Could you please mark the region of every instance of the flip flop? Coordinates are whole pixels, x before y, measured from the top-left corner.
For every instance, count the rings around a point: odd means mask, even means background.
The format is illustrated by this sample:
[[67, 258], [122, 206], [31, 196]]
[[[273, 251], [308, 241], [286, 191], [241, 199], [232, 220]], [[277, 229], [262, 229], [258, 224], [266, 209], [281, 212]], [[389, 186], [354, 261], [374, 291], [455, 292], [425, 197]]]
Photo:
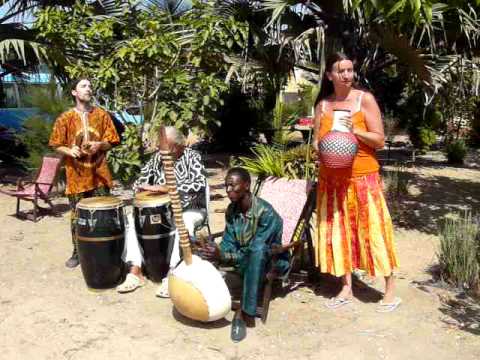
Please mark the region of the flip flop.
[[169, 294], [168, 285], [168, 277], [164, 278], [161, 284], [158, 289], [157, 288], [156, 295], [157, 297], [166, 298], [170, 298]]
[[117, 292], [122, 293], [126, 293], [131, 292], [144, 285], [145, 284], [144, 280], [134, 274], [130, 273], [128, 273], [124, 282], [116, 287]]
[[384, 303], [383, 300], [381, 301], [380, 302], [376, 309], [377, 312], [382, 313], [386, 313], [394, 311], [400, 305], [402, 301], [401, 298], [397, 297], [396, 297], [393, 302], [389, 303]]
[[330, 309], [336, 309], [345, 305], [352, 303], [352, 299], [339, 297], [335, 297], [330, 299], [325, 303], [325, 306]]
[[244, 320], [239, 318], [234, 318], [232, 322], [231, 329], [231, 340], [234, 342], [239, 342], [246, 338], [246, 324]]

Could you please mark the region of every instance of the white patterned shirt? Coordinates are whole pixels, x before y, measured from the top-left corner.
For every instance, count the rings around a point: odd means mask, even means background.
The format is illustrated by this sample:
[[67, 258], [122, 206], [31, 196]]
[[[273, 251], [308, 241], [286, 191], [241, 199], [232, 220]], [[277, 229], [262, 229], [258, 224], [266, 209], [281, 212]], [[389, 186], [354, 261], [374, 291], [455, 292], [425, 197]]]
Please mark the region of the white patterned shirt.
[[[206, 179], [204, 166], [202, 162], [201, 156], [198, 152], [187, 147], [181, 156], [175, 162], [174, 169], [177, 185], [177, 189], [180, 195], [182, 206], [184, 210], [191, 209], [206, 209], [205, 197]], [[160, 152], [156, 152], [141, 170], [141, 174], [135, 182], [133, 186], [135, 191], [140, 185], [166, 185]]]

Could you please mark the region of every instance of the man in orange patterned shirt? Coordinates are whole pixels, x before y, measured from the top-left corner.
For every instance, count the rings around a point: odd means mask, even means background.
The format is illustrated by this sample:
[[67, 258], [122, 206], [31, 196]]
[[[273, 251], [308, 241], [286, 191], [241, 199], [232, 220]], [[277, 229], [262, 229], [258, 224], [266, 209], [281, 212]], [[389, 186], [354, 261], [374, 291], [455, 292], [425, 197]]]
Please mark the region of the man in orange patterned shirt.
[[72, 211], [71, 222], [73, 253], [70, 259], [66, 261], [66, 266], [70, 268], [76, 267], [79, 263], [75, 236], [76, 221], [75, 208], [78, 202], [83, 198], [108, 194], [112, 184], [112, 177], [106, 161], [106, 153], [113, 145], [118, 144], [120, 140], [113, 123], [107, 112], [91, 105], [92, 95], [92, 87], [89, 80], [84, 78], [74, 82], [71, 93], [75, 101], [75, 107], [63, 113], [56, 119], [50, 139], [48, 144], [65, 157], [66, 179], [67, 183], [65, 192], [69, 199], [70, 207]]

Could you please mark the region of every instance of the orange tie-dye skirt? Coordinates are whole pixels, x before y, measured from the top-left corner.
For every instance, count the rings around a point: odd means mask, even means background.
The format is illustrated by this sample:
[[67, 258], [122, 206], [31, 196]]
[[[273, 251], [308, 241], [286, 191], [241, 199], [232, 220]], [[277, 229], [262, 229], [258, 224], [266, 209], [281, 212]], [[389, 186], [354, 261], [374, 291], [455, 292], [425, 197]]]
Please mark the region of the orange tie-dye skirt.
[[365, 176], [351, 178], [329, 177], [325, 179], [319, 178], [317, 197], [317, 216], [318, 224], [315, 251], [316, 265], [319, 266], [321, 272], [329, 273], [336, 276], [341, 276], [351, 272], [355, 269], [363, 269], [371, 276], [390, 276], [392, 272], [398, 265], [393, 236], [393, 226], [383, 193], [382, 181], [378, 173], [373, 173]]

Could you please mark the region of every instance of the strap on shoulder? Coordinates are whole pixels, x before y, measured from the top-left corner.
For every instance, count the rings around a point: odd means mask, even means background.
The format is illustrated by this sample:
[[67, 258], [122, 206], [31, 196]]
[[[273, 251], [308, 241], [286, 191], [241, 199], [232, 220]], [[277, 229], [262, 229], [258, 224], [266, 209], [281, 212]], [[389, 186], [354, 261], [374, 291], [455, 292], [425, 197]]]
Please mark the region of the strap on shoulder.
[[364, 92], [362, 91], [360, 91], [360, 94], [357, 99], [357, 112], [361, 111], [361, 107], [362, 99]]

